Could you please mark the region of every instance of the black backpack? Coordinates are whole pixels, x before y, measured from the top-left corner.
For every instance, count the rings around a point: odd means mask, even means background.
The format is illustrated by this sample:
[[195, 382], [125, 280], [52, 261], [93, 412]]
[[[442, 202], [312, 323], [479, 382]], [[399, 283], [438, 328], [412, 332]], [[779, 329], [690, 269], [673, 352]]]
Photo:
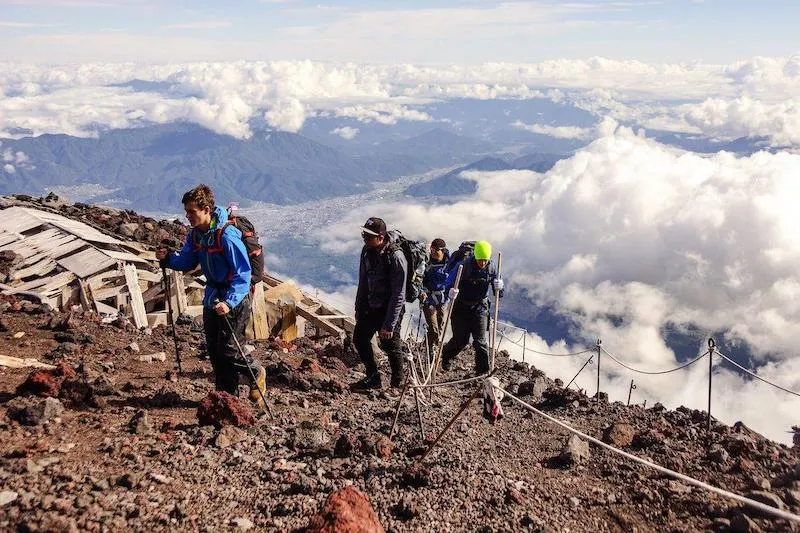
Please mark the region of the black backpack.
[[[221, 236], [226, 227], [230, 225], [236, 228], [241, 232], [242, 238], [250, 261], [251, 271], [251, 286], [256, 284], [262, 280], [264, 275], [264, 266], [263, 247], [260, 245], [258, 235], [252, 222], [244, 216], [238, 215], [231, 215], [229, 219], [221, 226], [216, 229], [215, 238], [217, 248], [221, 249]], [[195, 248], [199, 247], [196, 236], [192, 235], [195, 242]]]
[[446, 271], [449, 272], [460, 262], [466, 258], [471, 257], [474, 253], [474, 249], [476, 241], [463, 241], [455, 252], [451, 254], [446, 266]]
[[413, 302], [418, 300], [420, 294], [423, 290], [423, 280], [428, 259], [428, 251], [425, 243], [405, 238], [399, 230], [390, 230], [386, 235], [391, 237], [390, 250], [391, 254], [396, 250], [401, 250], [407, 262], [406, 283], [406, 291], [405, 298], [407, 302]]

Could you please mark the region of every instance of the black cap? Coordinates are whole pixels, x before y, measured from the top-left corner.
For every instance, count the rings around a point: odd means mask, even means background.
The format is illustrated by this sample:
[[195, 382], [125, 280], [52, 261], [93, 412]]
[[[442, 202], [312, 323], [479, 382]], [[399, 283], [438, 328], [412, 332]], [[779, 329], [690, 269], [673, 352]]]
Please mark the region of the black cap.
[[446, 248], [446, 244], [444, 240], [440, 238], [435, 238], [431, 243], [431, 247], [435, 248], [436, 249], [441, 249]]
[[374, 217], [370, 217], [365, 223], [362, 227], [362, 231], [366, 232], [372, 235], [386, 235], [386, 226], [384, 221], [380, 218]]

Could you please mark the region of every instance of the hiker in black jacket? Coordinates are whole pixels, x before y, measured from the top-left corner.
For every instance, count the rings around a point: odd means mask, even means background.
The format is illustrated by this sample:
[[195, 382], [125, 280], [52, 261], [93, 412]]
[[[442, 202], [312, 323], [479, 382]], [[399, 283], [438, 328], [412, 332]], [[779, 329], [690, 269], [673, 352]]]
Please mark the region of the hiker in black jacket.
[[400, 332], [405, 306], [406, 278], [407, 262], [401, 250], [392, 246], [383, 219], [371, 216], [361, 229], [364, 246], [361, 253], [358, 287], [355, 304], [356, 323], [353, 335], [353, 342], [365, 367], [366, 377], [350, 386], [353, 391], [381, 388], [382, 382], [371, 343], [373, 337], [377, 332], [380, 338], [379, 345], [388, 355], [391, 371], [391, 387], [401, 387], [404, 380], [402, 341]]

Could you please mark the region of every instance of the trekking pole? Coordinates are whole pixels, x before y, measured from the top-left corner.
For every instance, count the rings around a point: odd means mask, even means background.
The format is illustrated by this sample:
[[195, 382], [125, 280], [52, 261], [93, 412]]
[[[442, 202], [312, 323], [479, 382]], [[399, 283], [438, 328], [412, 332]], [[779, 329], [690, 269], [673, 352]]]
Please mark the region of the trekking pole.
[[[233, 328], [226, 313], [225, 315], [221, 315], [227, 325], [232, 337], [241, 357], [243, 364], [247, 368], [253, 383], [258, 391], [263, 403], [264, 409], [270, 418], [274, 418], [273, 414], [267, 404], [264, 393], [259, 385], [258, 385], [256, 377], [252, 369], [249, 364]], [[215, 305], [219, 303], [219, 299], [215, 299]]]
[[[494, 293], [495, 299], [494, 318], [492, 324], [492, 332], [491, 337], [492, 345], [490, 369], [490, 372], [493, 373], [495, 369], [495, 360], [497, 348], [496, 343], [497, 322], [499, 313], [499, 295], [500, 291], [495, 290]], [[502, 252], [498, 252], [497, 266], [496, 279], [501, 278], [501, 272]]]
[[179, 374], [183, 374], [179, 346], [173, 312], [171, 300], [170, 280], [166, 271], [166, 266], [161, 266], [165, 289], [168, 311], [169, 323], [172, 328], [172, 335], [173, 337], [176, 355], [176, 362]]
[[419, 337], [420, 329], [423, 317], [423, 305], [421, 301], [420, 304], [420, 312], [417, 325], [415, 339], [415, 344], [419, 342]]
[[[440, 336], [436, 352], [433, 359], [431, 368], [429, 373], [430, 383], [435, 383], [436, 375], [440, 362], [443, 346], [443, 342], [447, 327], [451, 317], [453, 307], [455, 302], [450, 300], [445, 319], [440, 330]], [[461, 264], [458, 269], [454, 285], [454, 288], [458, 289], [463, 269], [463, 264]], [[431, 387], [431, 396], [433, 391]]]

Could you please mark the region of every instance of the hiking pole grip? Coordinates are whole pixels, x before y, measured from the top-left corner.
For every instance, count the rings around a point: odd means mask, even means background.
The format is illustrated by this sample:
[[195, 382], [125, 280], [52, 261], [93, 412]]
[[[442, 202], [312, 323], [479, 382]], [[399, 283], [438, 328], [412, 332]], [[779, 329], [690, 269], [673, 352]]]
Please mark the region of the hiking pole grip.
[[177, 338], [177, 333], [174, 318], [171, 297], [171, 285], [166, 268], [166, 266], [161, 266], [165, 290], [165, 296], [167, 301], [168, 321], [172, 329], [172, 333], [176, 355], [176, 363], [179, 375], [183, 373], [179, 346]]
[[[494, 292], [495, 299], [494, 316], [492, 324], [492, 329], [491, 340], [492, 344], [491, 355], [490, 372], [493, 373], [495, 369], [496, 343], [496, 338], [497, 322], [499, 314], [499, 295], [500, 291], [496, 290]], [[502, 252], [498, 252], [497, 265], [496, 279], [501, 278]]]
[[[268, 405], [264, 393], [258, 384], [257, 379], [253, 371], [241, 346], [227, 314], [223, 314], [222, 317], [228, 328], [240, 355], [243, 365], [247, 368], [253, 383], [262, 399], [264, 409], [271, 418], [275, 418]], [[220, 302], [219, 298], [214, 298], [214, 304], [216, 307]]]

